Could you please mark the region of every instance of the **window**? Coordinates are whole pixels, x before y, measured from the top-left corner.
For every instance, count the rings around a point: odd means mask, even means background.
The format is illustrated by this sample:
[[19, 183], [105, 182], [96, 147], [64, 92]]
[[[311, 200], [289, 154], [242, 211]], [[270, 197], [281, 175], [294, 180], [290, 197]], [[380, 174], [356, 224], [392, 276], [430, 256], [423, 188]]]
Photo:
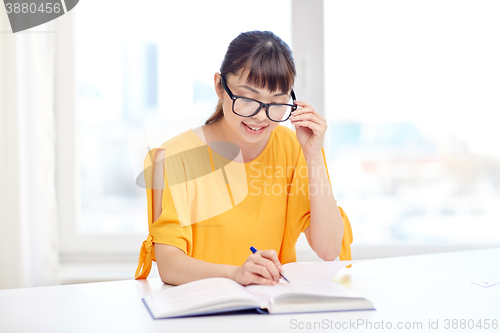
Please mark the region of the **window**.
[[[75, 76], [77, 96], [76, 103], [76, 158], [75, 171], [78, 180], [75, 188], [76, 196], [68, 199], [77, 201], [74, 213], [76, 225], [69, 218], [63, 227], [63, 251], [70, 253], [127, 253], [136, 256], [142, 241], [147, 234], [147, 211], [145, 190], [134, 184], [140, 172], [148, 149], [156, 147], [181, 132], [202, 125], [215, 109], [217, 99], [213, 86], [213, 76], [218, 71], [229, 42], [241, 32], [249, 30], [271, 30], [291, 45], [290, 1], [256, 1], [250, 6], [245, 2], [223, 1], [143, 1], [139, 4], [132, 1], [110, 1], [88, 1], [80, 3], [75, 14]], [[111, 17], [109, 13], [119, 13]]]
[[326, 117], [329, 121], [327, 154], [336, 196], [356, 225], [356, 244], [498, 244], [500, 209], [500, 151], [497, 146], [500, 135], [493, 117], [499, 110], [500, 45], [496, 42], [500, 37], [500, 5], [497, 1], [459, 2], [446, 0], [409, 2], [395, 1], [325, 1], [325, 89]]
[[[374, 2], [324, 1], [324, 87], [325, 117], [330, 122], [324, 144], [334, 192], [353, 223], [356, 245], [445, 244], [497, 244], [500, 192], [500, 157], [496, 145], [498, 133], [490, 115], [499, 109], [498, 91], [500, 70], [498, 38], [500, 6], [494, 1], [473, 2], [431, 1], [412, 3], [385, 0]], [[67, 70], [59, 74], [58, 123], [76, 126], [59, 126], [58, 183], [60, 200], [63, 255], [129, 255], [136, 260], [138, 249], [147, 232], [145, 190], [134, 185], [147, 150], [190, 128], [200, 126], [215, 109], [216, 99], [213, 89], [213, 75], [219, 68], [228, 44], [241, 30], [272, 30], [292, 47], [292, 25], [295, 38], [306, 38], [299, 33], [303, 22], [291, 19], [291, 9], [306, 5], [299, 0], [259, 1], [251, 3], [228, 1], [117, 1], [90, 1], [80, 2], [76, 10], [59, 19], [60, 61]], [[307, 48], [296, 58], [298, 70], [307, 71], [308, 52], [318, 52]], [[72, 101], [73, 87], [78, 99]], [[302, 236], [298, 248], [306, 243]], [[306, 95], [297, 90], [298, 98]]]

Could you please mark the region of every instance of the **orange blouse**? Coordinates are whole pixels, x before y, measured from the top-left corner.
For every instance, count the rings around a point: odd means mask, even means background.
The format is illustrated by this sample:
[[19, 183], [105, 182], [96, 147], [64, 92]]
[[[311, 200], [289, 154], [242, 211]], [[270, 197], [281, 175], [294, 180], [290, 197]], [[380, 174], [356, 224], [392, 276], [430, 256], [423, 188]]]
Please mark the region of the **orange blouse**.
[[[221, 154], [211, 149], [191, 130], [182, 133], [149, 152], [144, 165], [144, 177], [147, 190], [149, 233], [141, 248], [139, 262], [135, 275], [136, 279], [148, 277], [154, 258], [153, 242], [176, 246], [191, 257], [214, 263], [236, 265], [242, 265], [250, 254], [250, 245], [262, 249], [275, 249], [282, 264], [296, 261], [295, 245], [299, 235], [310, 225], [310, 207], [307, 164], [294, 131], [280, 124], [273, 131], [265, 148], [257, 158], [247, 163], [236, 163], [231, 155], [231, 147], [222, 147], [225, 153]], [[164, 170], [164, 182], [162, 200], [162, 214], [153, 222], [152, 191], [153, 165], [157, 149], [165, 149]], [[348, 217], [339, 206], [344, 225], [344, 232], [340, 260], [351, 260], [352, 229]], [[322, 150], [329, 182], [325, 156]]]

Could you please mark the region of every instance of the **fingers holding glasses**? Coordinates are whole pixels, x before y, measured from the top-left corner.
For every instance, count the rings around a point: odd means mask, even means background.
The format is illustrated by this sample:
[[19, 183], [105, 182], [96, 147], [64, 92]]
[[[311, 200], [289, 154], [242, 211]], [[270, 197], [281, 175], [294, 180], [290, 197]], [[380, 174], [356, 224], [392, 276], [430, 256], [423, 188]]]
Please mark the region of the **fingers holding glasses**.
[[327, 123], [326, 119], [321, 116], [311, 105], [302, 101], [296, 101], [295, 104], [300, 107], [293, 112], [290, 118], [292, 124], [296, 126], [296, 129], [303, 127], [307, 127], [311, 129], [314, 135], [319, 136], [323, 135], [325, 132], [327, 127]]

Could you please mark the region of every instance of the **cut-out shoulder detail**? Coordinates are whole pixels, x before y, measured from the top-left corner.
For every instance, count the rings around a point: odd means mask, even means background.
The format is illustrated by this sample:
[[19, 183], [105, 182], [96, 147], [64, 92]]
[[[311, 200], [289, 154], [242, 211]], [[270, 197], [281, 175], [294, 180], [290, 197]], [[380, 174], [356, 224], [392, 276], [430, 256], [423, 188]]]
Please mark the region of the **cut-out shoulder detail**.
[[201, 142], [202, 140], [206, 145], [207, 143], [202, 126], [200, 126], [191, 130], [200, 138]]
[[[225, 179], [221, 167], [220, 175], [212, 171], [209, 185], [200, 188], [201, 182], [178, 186], [179, 191], [172, 194], [173, 180], [167, 173], [167, 160], [164, 161], [163, 175], [158, 172], [161, 185], [157, 189], [153, 187], [154, 164], [162, 159], [163, 152], [159, 153], [162, 148], [166, 159], [191, 149], [206, 149], [208, 153], [216, 154], [215, 150], [207, 149], [202, 139], [191, 130], [179, 134], [148, 153], [144, 160], [144, 178], [148, 202], [147, 211], [149, 234], [141, 246], [139, 260], [135, 276], [137, 280], [147, 278], [152, 266], [152, 261], [158, 260], [154, 251], [154, 244], [163, 244], [173, 246], [193, 258], [209, 262], [232, 265], [241, 265], [248, 257], [248, 247], [244, 244], [253, 235], [258, 234], [261, 247], [276, 250], [282, 263], [296, 261], [295, 245], [299, 236], [310, 224], [310, 202], [308, 198], [308, 178], [303, 172], [294, 172], [292, 178], [285, 174], [290, 166], [297, 170], [307, 170], [307, 164], [296, 136], [296, 131], [279, 124], [275, 129], [267, 151], [263, 152], [255, 164], [246, 166], [246, 176]], [[352, 242], [352, 231], [347, 217], [339, 207], [344, 223], [344, 234], [340, 256], [341, 260], [350, 259], [350, 246]], [[206, 219], [199, 218], [198, 211], [203, 212], [207, 204], [224, 200], [229, 201], [225, 212]], [[236, 180], [247, 181], [248, 195], [237, 205], [233, 205], [235, 192], [231, 188]], [[276, 191], [277, 187], [266, 186], [271, 195], [266, 195], [264, 183], [269, 184], [269, 167], [271, 171], [272, 182], [286, 191]], [[157, 208], [164, 208], [153, 214], [153, 190], [158, 190]], [[212, 183], [220, 187], [225, 196], [213, 195]], [[276, 171], [282, 169], [284, 176], [278, 176]], [[211, 140], [209, 131], [205, 131], [206, 139]], [[324, 168], [328, 168], [323, 150]], [[261, 189], [260, 195], [256, 195], [256, 187]], [[179, 209], [174, 205], [179, 197]], [[209, 157], [202, 160], [208, 164]], [[160, 165], [156, 170], [162, 170]]]
[[155, 156], [155, 164], [153, 170], [153, 197], [152, 195], [153, 200], [152, 204], [153, 208], [153, 221], [157, 220], [161, 214], [162, 210], [162, 199], [164, 183], [164, 163], [163, 163], [165, 156], [165, 149], [158, 149]]

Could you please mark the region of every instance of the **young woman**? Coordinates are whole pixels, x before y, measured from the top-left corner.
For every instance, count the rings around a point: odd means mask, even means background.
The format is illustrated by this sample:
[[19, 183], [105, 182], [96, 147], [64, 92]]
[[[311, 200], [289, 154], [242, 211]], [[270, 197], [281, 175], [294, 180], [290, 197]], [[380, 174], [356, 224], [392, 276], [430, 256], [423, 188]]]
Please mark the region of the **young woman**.
[[[322, 146], [327, 125], [326, 120], [308, 103], [296, 100], [293, 88], [296, 71], [291, 51], [287, 44], [271, 32], [252, 31], [239, 34], [230, 44], [220, 70], [214, 77], [215, 90], [219, 99], [216, 110], [203, 126], [184, 132], [149, 152], [145, 164], [148, 203], [149, 235], [142, 245], [136, 278], [146, 278], [150, 272], [152, 259], [156, 261], [163, 282], [176, 285], [208, 277], [228, 277], [243, 285], [254, 284], [272, 285], [279, 281], [282, 264], [296, 260], [295, 245], [300, 233], [304, 232], [310, 246], [322, 260], [350, 259], [351, 229], [348, 218], [337, 204], [333, 195]], [[289, 119], [295, 127], [295, 131], [278, 124]], [[260, 250], [253, 254], [250, 250], [251, 245]]]

